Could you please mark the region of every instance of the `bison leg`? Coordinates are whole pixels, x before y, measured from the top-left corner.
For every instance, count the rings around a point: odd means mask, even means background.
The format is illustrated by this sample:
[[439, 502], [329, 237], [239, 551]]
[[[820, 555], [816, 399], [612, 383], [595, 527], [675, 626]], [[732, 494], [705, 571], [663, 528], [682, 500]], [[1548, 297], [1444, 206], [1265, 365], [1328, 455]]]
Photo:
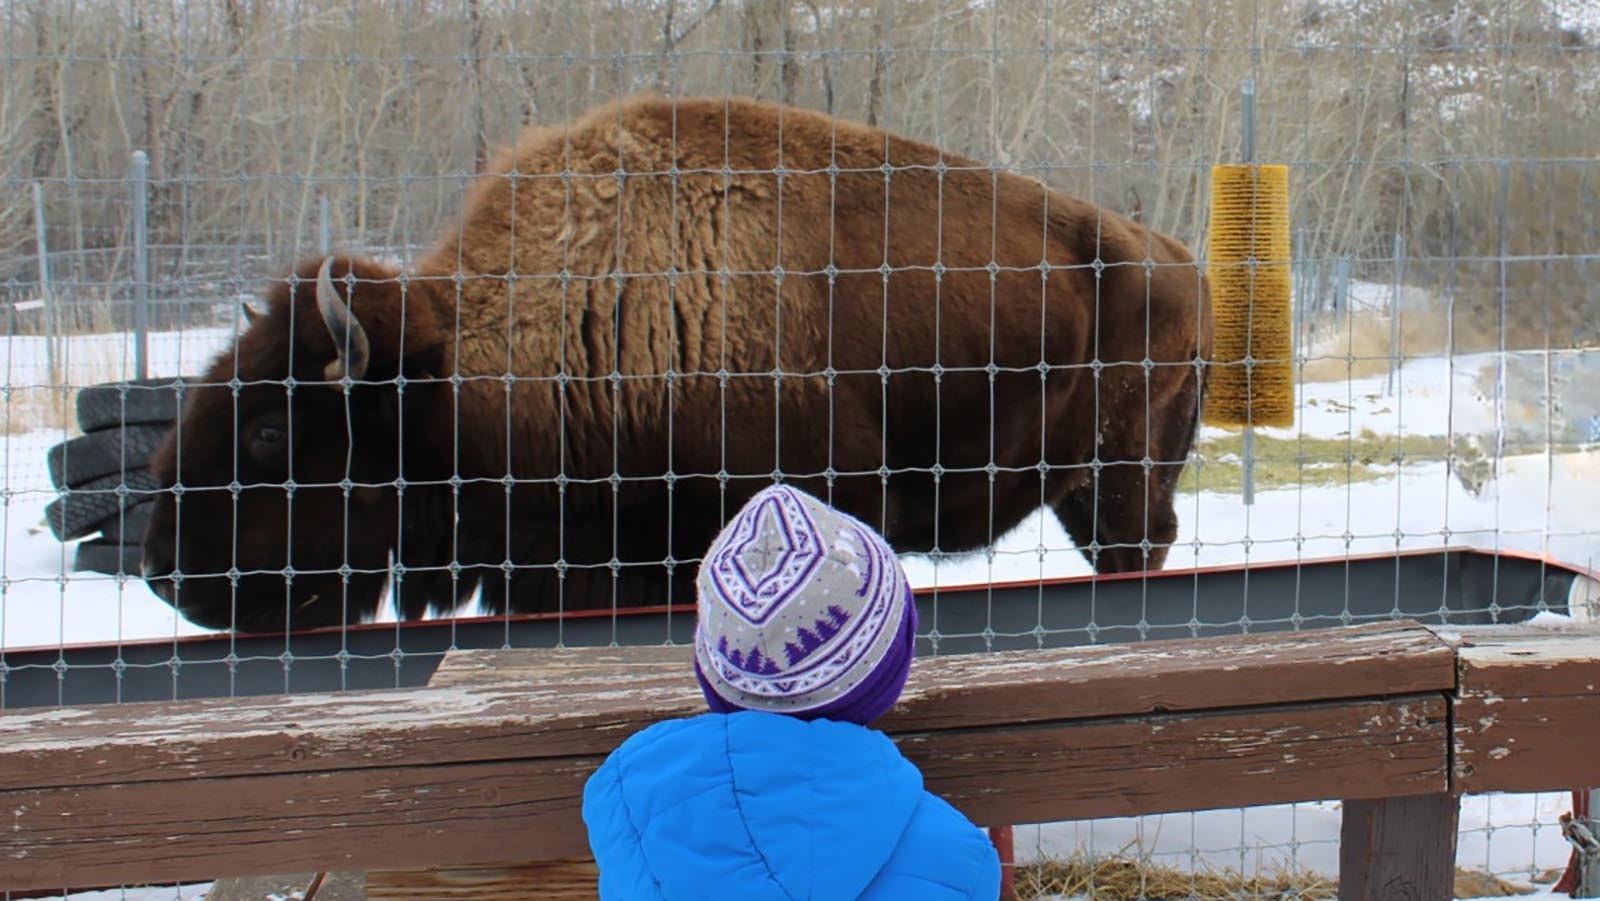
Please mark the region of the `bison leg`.
[[[482, 605], [487, 612], [541, 613], [615, 609], [693, 602], [697, 562], [719, 527], [715, 489], [681, 483], [674, 499], [661, 482], [625, 481], [614, 488], [606, 483], [569, 485], [566, 504], [560, 506], [531, 492], [512, 503], [509, 537], [502, 525], [491, 541], [490, 565], [482, 569]], [[509, 569], [495, 561], [513, 560]]]

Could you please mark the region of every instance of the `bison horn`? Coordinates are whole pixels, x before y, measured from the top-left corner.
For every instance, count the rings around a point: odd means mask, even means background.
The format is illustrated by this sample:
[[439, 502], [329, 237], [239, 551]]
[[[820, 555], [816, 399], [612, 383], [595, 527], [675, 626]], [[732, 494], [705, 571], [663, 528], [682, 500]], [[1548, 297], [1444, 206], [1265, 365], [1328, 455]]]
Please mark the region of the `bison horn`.
[[318, 310], [335, 343], [338, 355], [335, 360], [328, 363], [324, 371], [329, 382], [347, 377], [356, 380], [362, 378], [368, 365], [370, 350], [369, 340], [362, 326], [349, 307], [335, 290], [331, 276], [333, 257], [329, 256], [323, 262], [318, 273], [316, 292]]

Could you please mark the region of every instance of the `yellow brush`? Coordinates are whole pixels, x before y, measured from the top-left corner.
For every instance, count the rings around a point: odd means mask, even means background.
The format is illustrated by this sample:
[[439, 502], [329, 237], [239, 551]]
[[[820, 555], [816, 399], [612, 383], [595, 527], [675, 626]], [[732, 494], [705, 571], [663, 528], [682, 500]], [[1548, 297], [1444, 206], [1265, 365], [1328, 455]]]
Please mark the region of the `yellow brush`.
[[1212, 292], [1215, 328], [1213, 357], [1207, 369], [1207, 398], [1203, 419], [1207, 424], [1224, 427], [1287, 427], [1293, 425], [1295, 401], [1292, 364], [1292, 327], [1288, 174], [1286, 165], [1237, 165], [1214, 166], [1207, 245], [1208, 273]]

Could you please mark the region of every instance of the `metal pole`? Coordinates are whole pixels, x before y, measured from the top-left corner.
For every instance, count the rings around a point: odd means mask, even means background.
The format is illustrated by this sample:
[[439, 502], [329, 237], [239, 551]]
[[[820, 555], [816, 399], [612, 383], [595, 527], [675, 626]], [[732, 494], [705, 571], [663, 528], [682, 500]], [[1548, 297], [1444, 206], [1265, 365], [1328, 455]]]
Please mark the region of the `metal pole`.
[[1391, 303], [1391, 342], [1385, 396], [1392, 396], [1400, 349], [1400, 333], [1401, 301], [1403, 285], [1403, 269], [1405, 249], [1405, 240], [1402, 234], [1397, 233], [1394, 238], [1394, 285]]
[[1334, 308], [1335, 316], [1345, 312], [1348, 305], [1348, 295], [1351, 261], [1349, 257], [1341, 257], [1335, 260], [1334, 271]]
[[1600, 898], [1600, 788], [1577, 789], [1573, 792], [1575, 808], [1573, 812], [1562, 816], [1562, 834], [1574, 848], [1568, 869], [1556, 887], [1556, 891], [1566, 891], [1571, 898]]
[[1306, 317], [1305, 302], [1308, 292], [1306, 288], [1306, 267], [1304, 262], [1305, 240], [1304, 229], [1297, 229], [1293, 232], [1292, 241], [1291, 276], [1293, 356], [1297, 362], [1304, 351], [1306, 342], [1304, 334]]
[[134, 240], [133, 273], [133, 297], [135, 336], [134, 359], [135, 379], [148, 379], [149, 273], [147, 249], [148, 207], [148, 158], [144, 152], [135, 150], [131, 158], [131, 222]]
[[[1580, 874], [1579, 888], [1572, 897], [1600, 898], [1600, 842], [1594, 842], [1589, 845]], [[1600, 836], [1600, 788], [1590, 788], [1587, 793], [1588, 809], [1587, 824], [1591, 835]]]
[[1241, 114], [1243, 134], [1242, 136], [1244, 161], [1249, 164], [1256, 163], [1255, 138], [1256, 87], [1253, 77], [1246, 75], [1241, 86]]
[[[1246, 76], [1241, 85], [1241, 113], [1243, 156], [1246, 163], [1252, 165], [1256, 162], [1255, 139], [1255, 112], [1256, 90], [1253, 77]], [[1243, 432], [1242, 445], [1242, 494], [1244, 505], [1253, 505], [1255, 492], [1255, 437], [1253, 425], [1247, 424]], [[1254, 268], [1253, 256], [1249, 263]]]
[[38, 281], [43, 311], [46, 334], [46, 352], [49, 384], [53, 387], [58, 383], [57, 349], [58, 337], [56, 310], [51, 281], [43, 189], [42, 183], [35, 181], [33, 185], [33, 204], [35, 223]]

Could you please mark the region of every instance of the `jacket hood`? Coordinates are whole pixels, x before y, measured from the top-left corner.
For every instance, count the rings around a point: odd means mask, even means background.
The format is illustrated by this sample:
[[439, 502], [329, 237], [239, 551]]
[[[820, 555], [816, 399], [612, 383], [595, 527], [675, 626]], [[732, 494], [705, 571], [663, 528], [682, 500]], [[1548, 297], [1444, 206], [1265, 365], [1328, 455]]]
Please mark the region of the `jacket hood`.
[[607, 898], [857, 899], [890, 860], [924, 796], [921, 774], [883, 734], [851, 723], [822, 720], [807, 721], [761, 711], [709, 715], [659, 723], [630, 737], [606, 761], [585, 786], [583, 814], [601, 870], [601, 895]]

